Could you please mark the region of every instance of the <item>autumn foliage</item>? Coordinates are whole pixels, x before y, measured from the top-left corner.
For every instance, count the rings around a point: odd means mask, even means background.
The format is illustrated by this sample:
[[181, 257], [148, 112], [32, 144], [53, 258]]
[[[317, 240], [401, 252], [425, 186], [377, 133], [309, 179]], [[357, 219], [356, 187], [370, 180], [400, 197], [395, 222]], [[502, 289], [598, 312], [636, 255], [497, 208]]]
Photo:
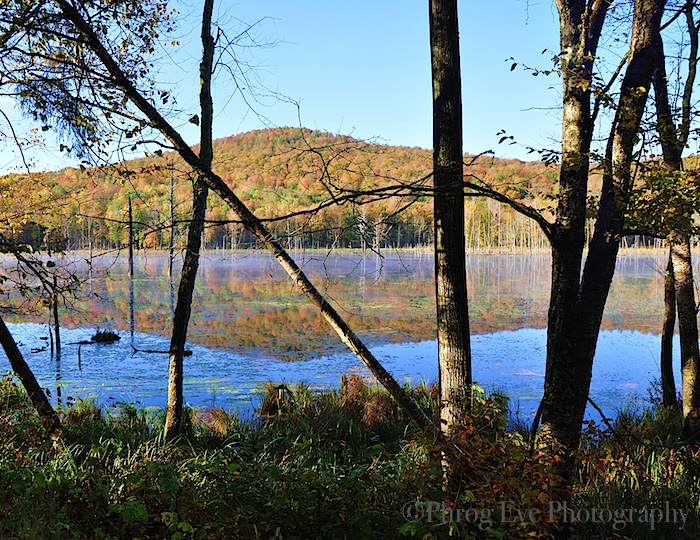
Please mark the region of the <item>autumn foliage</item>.
[[[279, 128], [254, 131], [218, 140], [214, 143], [214, 169], [249, 207], [290, 247], [403, 247], [430, 244], [432, 236], [432, 204], [430, 194], [431, 153], [427, 150], [360, 141], [351, 137], [297, 128]], [[12, 174], [0, 178], [0, 187], [5, 195], [0, 204], [5, 233], [23, 241], [60, 243], [70, 248], [113, 248], [126, 244], [128, 199], [132, 198], [136, 236], [140, 248], [163, 248], [169, 244], [169, 184], [173, 178], [177, 245], [182, 245], [190, 210], [191, 183], [188, 169], [176, 154], [166, 153], [129, 161], [119, 166], [73, 169], [28, 175]], [[540, 162], [495, 159], [487, 155], [476, 158], [465, 156], [465, 173], [485, 182], [514, 199], [545, 208], [547, 204], [545, 194], [551, 192], [557, 171]], [[468, 202], [467, 239], [470, 247], [543, 245], [545, 237], [524, 218], [495, 202], [471, 198]], [[256, 244], [218, 197], [209, 197], [205, 246], [210, 247], [247, 247]], [[403, 191], [387, 190], [390, 186], [404, 186]]]

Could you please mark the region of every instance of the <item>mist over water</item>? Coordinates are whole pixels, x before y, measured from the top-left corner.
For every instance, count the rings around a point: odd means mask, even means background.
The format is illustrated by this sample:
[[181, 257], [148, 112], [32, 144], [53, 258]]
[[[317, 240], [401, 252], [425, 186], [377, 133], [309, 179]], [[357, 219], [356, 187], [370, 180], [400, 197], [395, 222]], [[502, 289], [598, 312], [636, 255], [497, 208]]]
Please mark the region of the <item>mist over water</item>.
[[[337, 385], [341, 375], [351, 370], [366, 373], [268, 254], [241, 252], [209, 252], [202, 258], [189, 333], [192, 356], [185, 358], [185, 399], [189, 405], [222, 407], [250, 411], [257, 401], [255, 390], [265, 381], [293, 383], [301, 380], [321, 389]], [[62, 315], [62, 353], [59, 361], [46, 350], [33, 352], [47, 345], [47, 317], [8, 325], [41, 385], [49, 389], [53, 401], [90, 397], [106, 404], [131, 401], [143, 406], [165, 406], [167, 382], [167, 355], [133, 350], [168, 350], [171, 300], [167, 255], [148, 253], [137, 256], [135, 277], [134, 336], [129, 335], [129, 284], [125, 257], [103, 257], [89, 267], [73, 254], [73, 271], [86, 277], [84, 296]], [[402, 381], [433, 383], [437, 377], [437, 348], [434, 339], [433, 260], [430, 252], [386, 253], [382, 256], [341, 253], [296, 253], [295, 258], [391, 373]], [[542, 395], [546, 346], [546, 315], [550, 282], [550, 261], [547, 255], [489, 255], [467, 256], [474, 380], [486, 389], [508, 394], [513, 410], [524, 419], [531, 419]], [[629, 403], [647, 398], [650, 385], [658, 375], [663, 292], [664, 257], [625, 254], [620, 260], [606, 311], [594, 367], [591, 398], [610, 416]], [[118, 330], [123, 339], [111, 345], [82, 345], [79, 366], [77, 341], [89, 340], [97, 328]], [[9, 361], [1, 354], [0, 370], [9, 369]]]

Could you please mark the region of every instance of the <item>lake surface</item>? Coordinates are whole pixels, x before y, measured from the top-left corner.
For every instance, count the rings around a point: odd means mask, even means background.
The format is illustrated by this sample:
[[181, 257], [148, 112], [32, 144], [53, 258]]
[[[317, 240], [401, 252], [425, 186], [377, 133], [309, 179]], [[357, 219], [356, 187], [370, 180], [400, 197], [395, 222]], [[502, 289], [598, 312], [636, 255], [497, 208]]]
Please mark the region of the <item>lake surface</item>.
[[[193, 355], [185, 359], [185, 397], [188, 404], [249, 410], [256, 402], [255, 389], [265, 381], [288, 382], [304, 381], [318, 387], [337, 386], [340, 376], [352, 369], [366, 373], [272, 259], [264, 253], [209, 252], [202, 259], [189, 334]], [[51, 390], [52, 401], [91, 396], [106, 404], [127, 401], [146, 406], [164, 406], [166, 397], [167, 355], [133, 350], [168, 350], [172, 299], [167, 254], [138, 254], [134, 278], [133, 336], [130, 332], [129, 282], [126, 256], [112, 255], [101, 257], [88, 265], [76, 254], [56, 263], [83, 279], [83, 293], [62, 311], [62, 353], [59, 361], [47, 351], [31, 352], [46, 346], [48, 316], [40, 311], [26, 318], [9, 317], [10, 328], [41, 384]], [[298, 253], [294, 256], [392, 374], [403, 381], [435, 381], [437, 374], [431, 253], [385, 253], [383, 257], [343, 252], [336, 254]], [[549, 255], [469, 255], [467, 259], [474, 379], [487, 389], [503, 391], [511, 397], [514, 410], [523, 418], [530, 418], [541, 399], [544, 373], [546, 314], [551, 275]], [[621, 257], [605, 315], [593, 375], [591, 397], [610, 415], [635, 399], [647, 397], [650, 383], [658, 376], [659, 335], [662, 315], [664, 257], [626, 254]], [[82, 345], [80, 367], [76, 342], [90, 338], [97, 328], [118, 330], [123, 340], [111, 345]], [[10, 364], [1, 354], [0, 371]]]

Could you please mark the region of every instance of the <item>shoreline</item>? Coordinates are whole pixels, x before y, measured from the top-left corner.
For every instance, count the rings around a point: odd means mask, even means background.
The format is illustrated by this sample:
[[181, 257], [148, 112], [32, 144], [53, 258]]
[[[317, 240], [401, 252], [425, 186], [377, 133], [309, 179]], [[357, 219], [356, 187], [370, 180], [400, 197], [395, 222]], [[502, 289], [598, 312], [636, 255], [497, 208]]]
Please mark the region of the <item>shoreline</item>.
[[[96, 344], [82, 348], [82, 365], [76, 346], [67, 346], [58, 361], [46, 350], [28, 353], [40, 340], [41, 327], [10, 324], [11, 332], [22, 342], [20, 348], [42, 386], [56, 390], [53, 396], [96, 397], [107, 403], [113, 400], [160, 406], [165, 403], [168, 362], [168, 354], [148, 354], [133, 351], [127, 334], [121, 341], [108, 345]], [[200, 345], [192, 345], [193, 354], [187, 361], [185, 384], [188, 402], [193, 405], [213, 404], [232, 410], [247, 406], [255, 397], [257, 388], [269, 381], [288, 384], [302, 382], [316, 388], [330, 388], [336, 386], [342, 375], [353, 371], [369, 378], [369, 373], [349, 351], [323, 351], [295, 363], [258, 354], [215, 349]], [[521, 329], [475, 336], [472, 343], [474, 378], [482, 387], [509, 395], [520, 417], [529, 417], [537, 407], [544, 383], [546, 329]], [[658, 369], [658, 360], [648, 354], [657, 350], [660, 338], [635, 331], [602, 331], [597, 353], [591, 389], [593, 398], [611, 415], [618, 403], [647, 395]], [[418, 342], [371, 345], [373, 352], [386, 368], [402, 383], [431, 382], [438, 378], [436, 340]], [[135, 341], [139, 349], [165, 349], [168, 339], [136, 332]], [[77, 342], [91, 333], [83, 329], [65, 331], [66, 341]], [[633, 370], [629, 365], [629, 357], [638, 358]], [[678, 338], [674, 338], [674, 350], [679, 347]]]

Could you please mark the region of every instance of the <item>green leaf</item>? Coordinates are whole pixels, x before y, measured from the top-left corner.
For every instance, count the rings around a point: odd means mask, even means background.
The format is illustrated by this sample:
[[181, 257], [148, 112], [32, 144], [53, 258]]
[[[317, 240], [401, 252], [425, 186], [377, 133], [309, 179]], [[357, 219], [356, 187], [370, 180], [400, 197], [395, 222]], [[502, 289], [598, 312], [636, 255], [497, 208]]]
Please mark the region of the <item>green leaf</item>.
[[199, 126], [200, 123], [199, 116], [196, 114], [190, 118], [189, 121], [189, 122], [198, 126]]
[[39, 488], [45, 488], [47, 484], [46, 479], [44, 475], [40, 470], [34, 477], [34, 485], [38, 487]]
[[181, 530], [182, 532], [187, 533], [192, 532], [195, 530], [194, 529], [190, 523], [186, 522], [180, 522], [182, 523], [178, 523], [177, 528]]
[[179, 482], [177, 478], [169, 477], [161, 478], [158, 481], [161, 488], [166, 492], [171, 493], [177, 491], [179, 488]]

